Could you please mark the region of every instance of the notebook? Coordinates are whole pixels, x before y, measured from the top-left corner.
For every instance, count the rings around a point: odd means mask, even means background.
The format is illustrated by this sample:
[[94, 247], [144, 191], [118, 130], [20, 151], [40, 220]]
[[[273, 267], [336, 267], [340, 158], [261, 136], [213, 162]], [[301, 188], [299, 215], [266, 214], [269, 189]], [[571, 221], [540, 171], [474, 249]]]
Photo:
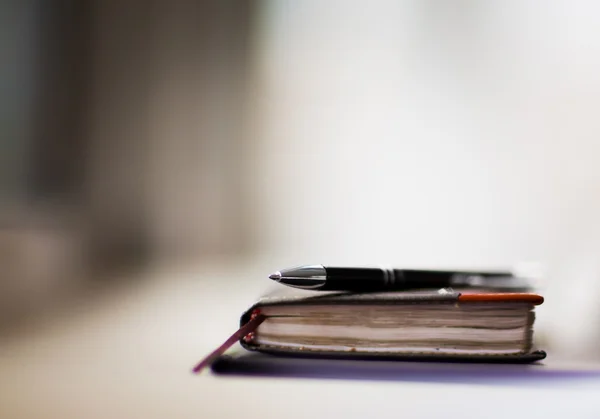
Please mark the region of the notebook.
[[329, 292], [302, 290], [286, 287], [280, 288], [264, 296], [242, 314], [240, 324], [246, 326], [253, 318], [262, 317], [259, 325], [240, 339], [241, 344], [246, 350], [281, 355], [309, 357], [414, 359], [459, 361], [510, 362], [531, 362], [544, 359], [547, 353], [535, 348], [533, 338], [536, 306], [543, 303], [543, 297], [533, 293], [497, 293], [480, 290], [465, 291], [450, 289], [372, 293]]

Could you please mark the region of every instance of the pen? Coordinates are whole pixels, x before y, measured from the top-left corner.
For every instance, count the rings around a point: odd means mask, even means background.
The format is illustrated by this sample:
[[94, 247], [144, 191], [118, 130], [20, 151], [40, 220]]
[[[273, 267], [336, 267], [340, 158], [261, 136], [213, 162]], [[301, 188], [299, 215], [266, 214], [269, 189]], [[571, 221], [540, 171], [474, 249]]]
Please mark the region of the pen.
[[381, 291], [402, 290], [424, 288], [443, 288], [447, 287], [468, 288], [487, 288], [511, 290], [525, 290], [530, 288], [528, 281], [524, 278], [514, 276], [511, 272], [506, 271], [470, 271], [429, 270], [350, 267], [327, 267], [320, 265], [308, 265], [278, 271], [270, 275], [269, 278], [284, 285], [309, 290], [366, 291]]

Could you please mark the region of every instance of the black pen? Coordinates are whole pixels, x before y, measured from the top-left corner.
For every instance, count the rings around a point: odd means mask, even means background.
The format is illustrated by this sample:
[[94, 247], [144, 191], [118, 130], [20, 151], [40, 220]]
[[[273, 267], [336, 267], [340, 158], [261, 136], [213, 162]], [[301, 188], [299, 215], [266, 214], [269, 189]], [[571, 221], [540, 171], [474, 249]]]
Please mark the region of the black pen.
[[448, 287], [465, 288], [492, 288], [490, 289], [520, 291], [529, 289], [530, 285], [525, 278], [515, 276], [509, 271], [460, 271], [374, 268], [350, 267], [327, 267], [320, 265], [308, 265], [278, 271], [270, 275], [270, 279], [291, 287], [312, 290], [360, 291], [358, 292], [402, 290], [425, 288], [444, 288]]

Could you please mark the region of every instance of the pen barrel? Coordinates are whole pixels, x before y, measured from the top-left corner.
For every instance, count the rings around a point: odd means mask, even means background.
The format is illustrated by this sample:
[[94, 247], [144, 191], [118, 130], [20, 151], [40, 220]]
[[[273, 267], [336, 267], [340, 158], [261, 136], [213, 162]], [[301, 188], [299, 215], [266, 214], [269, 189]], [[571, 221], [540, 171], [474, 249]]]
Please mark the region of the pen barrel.
[[327, 280], [325, 285], [319, 289], [324, 290], [367, 291], [378, 291], [412, 289], [423, 288], [443, 288], [451, 285], [452, 274], [445, 272], [401, 270], [397, 269], [373, 268], [348, 268], [326, 267]]

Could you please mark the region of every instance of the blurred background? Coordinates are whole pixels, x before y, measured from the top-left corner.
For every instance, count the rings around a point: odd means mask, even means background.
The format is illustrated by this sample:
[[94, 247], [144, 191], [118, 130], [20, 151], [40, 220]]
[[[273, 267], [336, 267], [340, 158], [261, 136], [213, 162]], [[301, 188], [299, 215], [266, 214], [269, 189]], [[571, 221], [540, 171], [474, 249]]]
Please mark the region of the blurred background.
[[[162, 291], [179, 287], [170, 275], [153, 275], [165, 266], [209, 267], [210, 274], [190, 274], [191, 281], [217, 281], [212, 289], [225, 293], [246, 277], [249, 303], [258, 294], [267, 274], [284, 266], [308, 263], [440, 267], [511, 267], [525, 263], [542, 271], [545, 302], [538, 312], [539, 338], [547, 348], [569, 357], [600, 358], [600, 258], [600, 27], [597, 23], [598, 2], [478, 1], [380, 1], [367, 3], [347, 1], [168, 1], [26, 0], [0, 3], [0, 158], [0, 254], [3, 270], [0, 286], [0, 329], [9, 333], [22, 323], [78, 301], [85, 304], [128, 279], [143, 288], [149, 274]], [[198, 304], [219, 305], [202, 294], [193, 296]], [[155, 298], [167, 308], [174, 300]]]

